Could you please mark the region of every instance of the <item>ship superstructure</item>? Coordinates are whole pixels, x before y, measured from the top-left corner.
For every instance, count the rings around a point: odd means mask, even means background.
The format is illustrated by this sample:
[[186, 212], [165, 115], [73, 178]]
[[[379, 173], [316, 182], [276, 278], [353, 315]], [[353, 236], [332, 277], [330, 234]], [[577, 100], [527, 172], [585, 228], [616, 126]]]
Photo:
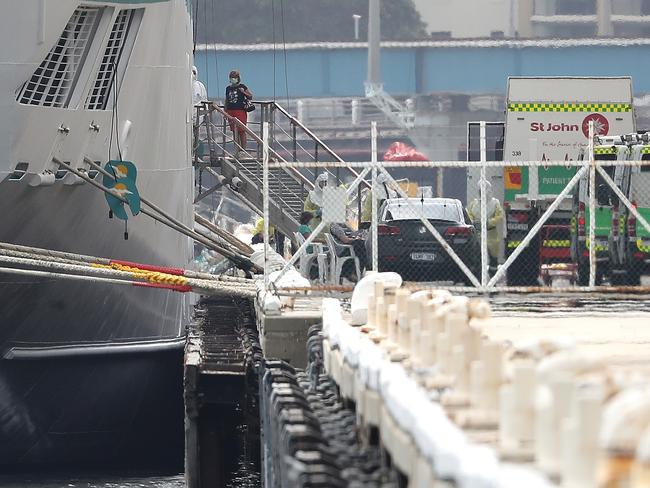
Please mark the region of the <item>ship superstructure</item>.
[[[60, 165], [62, 161], [98, 180], [102, 179], [91, 162], [102, 165], [111, 160], [131, 160], [138, 169], [138, 192], [186, 224], [192, 223], [191, 104], [192, 31], [187, 0], [80, 1], [74, 0], [23, 0], [2, 3], [0, 19], [0, 138], [0, 241], [4, 242], [161, 265], [186, 267], [193, 253], [189, 239], [141, 214], [127, 222], [110, 217], [104, 194]], [[105, 455], [119, 457], [139, 417], [158, 421], [166, 412], [145, 412], [149, 402], [158, 401], [179, 385], [182, 339], [190, 305], [187, 297], [171, 291], [129, 288], [3, 275], [0, 284], [0, 453], [1, 463], [70, 461], [99, 449]]]

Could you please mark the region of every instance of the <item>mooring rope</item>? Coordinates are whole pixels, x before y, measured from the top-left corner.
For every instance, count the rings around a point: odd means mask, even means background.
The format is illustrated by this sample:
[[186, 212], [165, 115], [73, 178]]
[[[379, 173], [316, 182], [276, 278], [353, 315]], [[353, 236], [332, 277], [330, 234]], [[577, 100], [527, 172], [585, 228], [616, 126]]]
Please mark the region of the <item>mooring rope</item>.
[[256, 286], [253, 280], [231, 277], [222, 277], [175, 268], [168, 268], [122, 261], [56, 252], [66, 256], [46, 256], [26, 251], [26, 246], [8, 245], [14, 247], [19, 247], [24, 250], [5, 249], [6, 243], [0, 243], [0, 262], [15, 266], [20, 265], [30, 268], [41, 268], [40, 270], [20, 268], [0, 268], [0, 272], [66, 279], [74, 279], [107, 283], [160, 288], [181, 292], [194, 292], [211, 295], [234, 295], [254, 297], [256, 293]]
[[[154, 204], [143, 198], [140, 200], [155, 211], [152, 211], [146, 208], [141, 208], [142, 213], [167, 226], [189, 237], [224, 256], [229, 259], [235, 264], [245, 269], [257, 268], [248, 258], [242, 255], [224, 247], [212, 238], [202, 235], [198, 233], [162, 210]], [[55, 160], [56, 163], [66, 168], [71, 172], [98, 189], [117, 198], [124, 203], [128, 203], [124, 197], [95, 181], [83, 172], [62, 161]], [[102, 174], [111, 175], [101, 168]], [[94, 167], [98, 166], [93, 163]]]
[[166, 272], [172, 274], [180, 274], [187, 277], [208, 280], [248, 283], [252, 283], [252, 279], [222, 275], [216, 275], [178, 268], [156, 266], [148, 264], [136, 263], [128, 261], [111, 259], [61, 251], [52, 250], [9, 243], [0, 242], [0, 255], [5, 255], [26, 258], [36, 258], [41, 257], [61, 263], [76, 264], [84, 263], [89, 264], [100, 264], [109, 265], [115, 262], [126, 266], [137, 267], [143, 269]]

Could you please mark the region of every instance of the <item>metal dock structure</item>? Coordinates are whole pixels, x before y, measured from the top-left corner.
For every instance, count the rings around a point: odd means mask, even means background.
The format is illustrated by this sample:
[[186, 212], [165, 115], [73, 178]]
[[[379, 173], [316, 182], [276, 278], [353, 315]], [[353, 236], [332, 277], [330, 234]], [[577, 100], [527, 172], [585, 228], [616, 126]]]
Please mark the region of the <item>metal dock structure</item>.
[[228, 424], [233, 418], [232, 412], [237, 412], [246, 424], [253, 453], [257, 444], [258, 421], [257, 404], [257, 375], [262, 359], [262, 355], [255, 328], [253, 305], [250, 299], [221, 297], [217, 298], [202, 298], [196, 308], [195, 318], [189, 328], [185, 351], [184, 378], [186, 454], [185, 458], [187, 484], [189, 488], [213, 486], [225, 486], [226, 476], [229, 469], [225, 462], [228, 450], [232, 450], [232, 433], [234, 426]]

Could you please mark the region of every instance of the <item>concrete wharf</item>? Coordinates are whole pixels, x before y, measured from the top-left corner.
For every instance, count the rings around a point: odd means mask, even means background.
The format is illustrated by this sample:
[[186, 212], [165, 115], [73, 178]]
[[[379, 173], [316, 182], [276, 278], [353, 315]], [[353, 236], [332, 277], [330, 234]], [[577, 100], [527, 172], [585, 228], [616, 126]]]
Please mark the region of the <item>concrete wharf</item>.
[[[186, 356], [186, 389], [188, 468], [208, 480], [215, 480], [215, 460], [220, 451], [202, 448], [201, 412], [215, 414], [214, 405], [232, 408], [254, 389], [257, 420], [260, 424], [261, 468], [264, 486], [501, 487], [602, 487], [601, 479], [626, 477], [633, 488], [641, 487], [650, 464], [638, 446], [650, 421], [650, 303], [643, 297], [559, 296], [538, 295], [488, 298], [492, 310], [482, 299], [451, 296], [448, 292], [393, 290], [383, 289], [389, 307], [378, 307], [375, 295], [368, 300], [372, 310], [364, 325], [353, 325], [348, 302], [330, 298], [300, 297], [285, 300], [281, 310], [265, 310], [264, 299], [203, 302], [199, 312], [209, 318], [190, 331]], [[617, 397], [639, 393], [649, 407], [637, 414], [636, 430], [620, 440], [610, 425]], [[417, 303], [419, 316], [406, 335], [404, 324], [409, 304]], [[624, 452], [626, 470], [616, 469]], [[212, 472], [203, 467], [211, 462]]]
[[[360, 439], [369, 439], [368, 433], [375, 431], [379, 444], [408, 487], [451, 486], [523, 486], [546, 487], [647, 486], [647, 439], [650, 422], [647, 392], [650, 375], [650, 315], [643, 300], [636, 298], [636, 306], [616, 306], [616, 300], [609, 300], [609, 310], [567, 309], [558, 296], [545, 312], [528, 313], [526, 303], [536, 297], [521, 297], [516, 311], [512, 303], [500, 309], [497, 298], [492, 316], [471, 313], [463, 315], [454, 305], [439, 317], [437, 340], [430, 340], [424, 318], [416, 341], [404, 341], [404, 329], [394, 317], [369, 317], [367, 325], [350, 326], [350, 317], [332, 300], [324, 304], [324, 368], [338, 386], [342, 398], [355, 405]], [[632, 395], [636, 409], [632, 413], [624, 408]], [[425, 358], [418, 344], [425, 344], [432, 356]]]

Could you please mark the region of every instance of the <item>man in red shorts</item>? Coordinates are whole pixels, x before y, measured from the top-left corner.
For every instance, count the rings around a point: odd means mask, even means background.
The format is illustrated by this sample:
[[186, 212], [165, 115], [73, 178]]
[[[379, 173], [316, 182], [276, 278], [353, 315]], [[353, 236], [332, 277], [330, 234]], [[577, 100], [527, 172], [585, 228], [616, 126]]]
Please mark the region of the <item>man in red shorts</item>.
[[[241, 83], [240, 71], [234, 70], [229, 73], [230, 85], [226, 87], [225, 98], [225, 108], [227, 113], [231, 116], [241, 121], [243, 125], [247, 125], [247, 120], [246, 101], [252, 99], [253, 95], [249, 90], [247, 86]], [[246, 133], [244, 127], [239, 125], [234, 121], [230, 121], [230, 127], [233, 133], [236, 150], [235, 157], [239, 157], [240, 153], [246, 149]]]

